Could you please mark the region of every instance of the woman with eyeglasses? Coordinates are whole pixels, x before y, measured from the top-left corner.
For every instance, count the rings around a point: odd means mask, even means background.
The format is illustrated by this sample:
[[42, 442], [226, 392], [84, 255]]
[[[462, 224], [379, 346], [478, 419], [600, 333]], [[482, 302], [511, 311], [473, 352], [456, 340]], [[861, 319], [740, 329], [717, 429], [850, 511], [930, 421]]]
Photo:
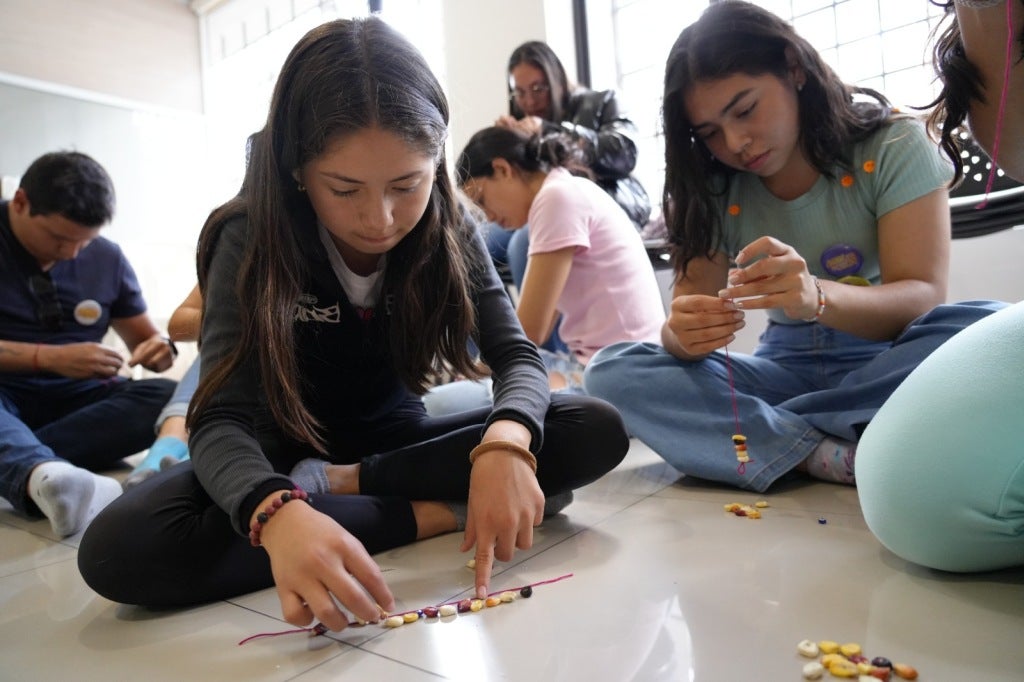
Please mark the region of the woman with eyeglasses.
[[631, 136], [636, 132], [633, 123], [621, 113], [614, 90], [591, 90], [583, 86], [570, 84], [563, 65], [549, 45], [540, 41], [529, 41], [516, 48], [510, 56], [508, 67], [510, 114], [496, 121], [496, 126], [516, 128], [529, 135], [556, 131], [568, 133], [577, 147], [581, 149], [597, 183], [619, 203], [638, 229], [646, 225], [652, 208], [647, 193], [632, 174], [636, 166], [637, 148]]

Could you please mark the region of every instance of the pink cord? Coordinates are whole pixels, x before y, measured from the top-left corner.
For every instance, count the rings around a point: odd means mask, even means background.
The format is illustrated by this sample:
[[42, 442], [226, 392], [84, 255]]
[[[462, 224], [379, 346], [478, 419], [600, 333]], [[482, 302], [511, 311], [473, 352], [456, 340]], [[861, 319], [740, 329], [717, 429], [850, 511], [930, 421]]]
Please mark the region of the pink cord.
[[984, 199], [975, 208], [979, 210], [984, 209], [987, 205], [989, 195], [993, 186], [997, 169], [997, 159], [1004, 119], [1012, 65], [1013, 43], [1012, 7], [1011, 0], [1007, 0], [1006, 7], [1007, 36], [1004, 74], [1002, 87], [991, 156], [992, 162], [986, 185]]
[[[740, 435], [741, 431], [738, 409], [738, 405], [732, 370], [731, 361], [728, 345], [725, 348], [726, 362], [731, 400], [736, 430], [735, 433]], [[746, 462], [740, 462], [737, 468], [737, 472], [741, 475], [745, 474]]]
[[[310, 633], [312, 637], [322, 635], [327, 632], [327, 628], [321, 622], [309, 628], [298, 628], [275, 632], [260, 633], [252, 635], [240, 641], [239, 646], [256, 639], [273, 637], [290, 634], [303, 633]], [[573, 572], [558, 577], [530, 584], [489, 593], [488, 597], [495, 596], [507, 591], [518, 591], [527, 587], [531, 588], [554, 583], [573, 577]], [[396, 616], [403, 616], [408, 613], [417, 613], [423, 609], [413, 609], [408, 611], [389, 615]], [[438, 605], [438, 607], [450, 604], [457, 604], [461, 599]], [[348, 626], [364, 625], [364, 623], [350, 622]]]

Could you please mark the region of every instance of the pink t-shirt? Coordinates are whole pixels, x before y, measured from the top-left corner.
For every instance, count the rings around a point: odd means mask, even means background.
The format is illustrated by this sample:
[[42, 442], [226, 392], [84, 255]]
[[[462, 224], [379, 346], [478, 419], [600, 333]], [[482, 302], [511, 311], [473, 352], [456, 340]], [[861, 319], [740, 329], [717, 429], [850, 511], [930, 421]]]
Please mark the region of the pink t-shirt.
[[576, 177], [561, 167], [550, 172], [533, 202], [528, 215], [530, 235], [529, 256], [575, 246], [571, 270], [556, 306], [562, 317], [560, 336], [583, 365], [601, 348], [616, 342], [637, 341], [660, 343], [660, 330], [665, 318], [662, 300], [651, 263], [636, 228], [618, 204], [596, 184], [585, 178]]

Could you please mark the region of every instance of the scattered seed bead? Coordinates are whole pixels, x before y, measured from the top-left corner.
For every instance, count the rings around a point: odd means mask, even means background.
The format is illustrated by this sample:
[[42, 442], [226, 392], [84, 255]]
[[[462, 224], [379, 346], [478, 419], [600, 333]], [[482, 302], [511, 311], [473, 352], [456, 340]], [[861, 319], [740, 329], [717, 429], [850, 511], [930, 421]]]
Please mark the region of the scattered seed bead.
[[892, 672], [902, 679], [911, 680], [917, 679], [918, 675], [918, 671], [912, 666], [900, 663], [895, 663], [892, 667]]
[[416, 612], [408, 612], [410, 613], [403, 614], [402, 618], [405, 623], [411, 623], [417, 621], [419, 618], [419, 614]]
[[835, 652], [824, 654], [819, 660], [826, 669], [831, 669], [832, 665], [838, 662], [846, 660], [841, 654]]
[[533, 593], [533, 589], [531, 586], [527, 585], [520, 590], [520, 595], [525, 598], [531, 597]]
[[869, 674], [865, 674], [861, 673], [858, 678], [858, 682], [875, 682], [876, 678], [875, 678]]
[[865, 676], [870, 674], [874, 667], [867, 662], [863, 662], [851, 661], [856, 665], [858, 672], [861, 676]]
[[827, 522], [827, 521], [824, 517], [820, 517], [817, 522], [821, 525], [825, 525]]
[[439, 615], [443, 617], [455, 615], [458, 611], [457, 607], [452, 604], [444, 604], [439, 609]]
[[835, 653], [839, 651], [839, 645], [837, 642], [829, 640], [823, 640], [818, 642], [818, 646], [822, 653], [826, 654], [830, 654]]
[[466, 567], [469, 569], [475, 569], [476, 562], [475, 559], [469, 559], [466, 563]]
[[763, 516], [760, 511], [756, 509], [749, 509], [745, 511], [747, 517], [753, 519], [759, 519]]
[[815, 661], [804, 664], [802, 672], [803, 678], [811, 680], [816, 680], [823, 677], [825, 669], [823, 665]]
[[423, 607], [422, 612], [425, 618], [433, 618], [439, 616], [439, 609], [433, 606]]
[[816, 658], [820, 652], [817, 643], [805, 639], [798, 643], [797, 648], [798, 653], [803, 656], [809, 658]]
[[724, 510], [728, 512], [733, 513], [742, 508], [743, 505], [734, 502], [724, 505]]
[[384, 626], [391, 628], [396, 628], [401, 626], [406, 622], [402, 616], [392, 616], [387, 618], [384, 622]]
[[489, 607], [493, 607], [498, 605], [502, 603], [502, 599], [497, 596], [491, 596], [486, 598], [485, 602], [485, 606]]
[[764, 500], [760, 500], [756, 502], [755, 503], [755, 507], [760, 508], [766, 508], [770, 506], [768, 502]]
[[859, 664], [863, 663], [871, 667], [869, 659], [865, 656], [861, 654], [854, 654], [848, 656], [849, 660], [855, 664]]
[[874, 666], [869, 674], [872, 679], [878, 679], [887, 682], [890, 680], [891, 674], [891, 669], [888, 667], [882, 667]]
[[874, 658], [870, 661], [873, 666], [879, 667], [892, 668], [893, 666], [892, 662], [888, 659], [881, 656], [879, 656]]
[[458, 613], [464, 613], [470, 611], [472, 606], [472, 600], [468, 598], [458, 601], [456, 605]]
[[470, 610], [473, 612], [478, 612], [483, 608], [484, 604], [483, 600], [479, 599], [473, 599], [470, 604]]
[[848, 658], [860, 654], [862, 650], [860, 645], [856, 643], [847, 643], [840, 646], [840, 653], [841, 653]]
[[828, 667], [830, 674], [836, 677], [845, 678], [852, 678], [860, 676], [856, 665], [847, 660], [843, 659], [842, 660], [838, 660]]
[[505, 591], [500, 594], [500, 600], [505, 603], [512, 602], [515, 598], [516, 594], [512, 591]]

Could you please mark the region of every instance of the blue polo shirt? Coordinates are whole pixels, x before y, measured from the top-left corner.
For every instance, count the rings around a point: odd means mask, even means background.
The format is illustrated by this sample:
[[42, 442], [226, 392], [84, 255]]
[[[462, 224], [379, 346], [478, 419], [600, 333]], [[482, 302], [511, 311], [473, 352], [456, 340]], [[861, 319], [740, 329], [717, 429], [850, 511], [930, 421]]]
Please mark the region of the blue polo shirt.
[[[107, 332], [112, 319], [127, 318], [144, 313], [147, 309], [136, 275], [118, 245], [102, 237], [98, 237], [80, 251], [76, 258], [57, 262], [48, 273], [56, 289], [61, 308], [61, 329], [56, 331], [47, 328], [39, 317], [40, 303], [30, 286], [30, 278], [41, 273], [38, 264], [15, 237], [10, 226], [8, 202], [0, 202], [0, 338], [11, 341], [60, 345], [81, 342], [100, 342]], [[22, 386], [32, 379], [30, 375], [0, 373], [0, 385]]]

